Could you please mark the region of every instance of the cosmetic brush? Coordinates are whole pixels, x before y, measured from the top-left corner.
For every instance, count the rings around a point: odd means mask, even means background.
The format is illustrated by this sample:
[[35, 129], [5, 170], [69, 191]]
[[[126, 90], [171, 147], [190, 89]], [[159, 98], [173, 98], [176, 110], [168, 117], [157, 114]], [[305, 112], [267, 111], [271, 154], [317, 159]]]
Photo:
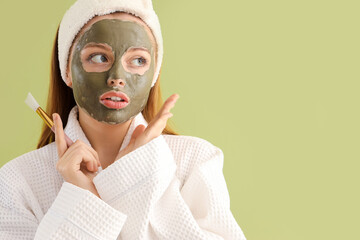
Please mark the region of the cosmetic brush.
[[[29, 92], [25, 101], [25, 103], [39, 115], [51, 130], [55, 133], [55, 126], [52, 120], [48, 115], [40, 106], [30, 92]], [[73, 142], [64, 132], [66, 142], [68, 147], [73, 144]]]

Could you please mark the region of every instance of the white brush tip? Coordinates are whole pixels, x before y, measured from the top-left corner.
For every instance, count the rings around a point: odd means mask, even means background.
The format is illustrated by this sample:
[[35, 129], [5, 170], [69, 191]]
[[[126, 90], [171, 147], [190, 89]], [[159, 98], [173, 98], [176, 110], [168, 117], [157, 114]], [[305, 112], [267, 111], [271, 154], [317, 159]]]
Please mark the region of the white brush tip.
[[36, 109], [40, 107], [40, 106], [30, 92], [29, 92], [25, 101], [26, 104], [35, 111], [38, 110]]

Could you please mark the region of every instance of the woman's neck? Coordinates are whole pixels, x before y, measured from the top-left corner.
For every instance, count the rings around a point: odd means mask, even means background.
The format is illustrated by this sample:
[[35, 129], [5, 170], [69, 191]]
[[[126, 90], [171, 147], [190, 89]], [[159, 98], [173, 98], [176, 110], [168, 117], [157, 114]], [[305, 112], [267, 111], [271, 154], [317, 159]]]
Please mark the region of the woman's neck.
[[114, 125], [99, 122], [91, 117], [86, 113], [78, 106], [79, 112], [79, 122], [82, 129], [85, 134], [91, 145], [98, 154], [101, 162], [102, 169], [104, 169], [115, 161], [115, 157], [119, 151], [132, 120], [129, 120], [123, 123]]

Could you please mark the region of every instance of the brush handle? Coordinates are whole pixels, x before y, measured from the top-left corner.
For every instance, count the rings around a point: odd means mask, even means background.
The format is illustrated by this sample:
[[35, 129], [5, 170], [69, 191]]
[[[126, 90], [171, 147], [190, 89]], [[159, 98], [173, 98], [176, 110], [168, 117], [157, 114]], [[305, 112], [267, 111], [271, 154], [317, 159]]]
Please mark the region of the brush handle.
[[[67, 136], [65, 132], [64, 131], [65, 140], [68, 148], [69, 147], [73, 144], [73, 141]], [[51, 129], [55, 134], [55, 126], [54, 124], [51, 128]]]

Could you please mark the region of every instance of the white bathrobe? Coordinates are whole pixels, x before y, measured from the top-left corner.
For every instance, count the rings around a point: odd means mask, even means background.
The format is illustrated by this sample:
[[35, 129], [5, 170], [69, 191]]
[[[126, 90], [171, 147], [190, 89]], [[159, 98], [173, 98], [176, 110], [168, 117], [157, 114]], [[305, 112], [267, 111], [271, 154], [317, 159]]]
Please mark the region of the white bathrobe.
[[[223, 164], [223, 154], [221, 150], [210, 143], [200, 138], [188, 136], [162, 135], [117, 160], [99, 173], [93, 180], [101, 199], [90, 192], [65, 181], [55, 168], [58, 158], [56, 144], [52, 143], [18, 157], [4, 165], [0, 170], [0, 239], [18, 240], [23, 239], [60, 240], [85, 239], [109, 240], [162, 239], [166, 240], [179, 239], [189, 240], [206, 239], [218, 239], [245, 240], [245, 236], [231, 213], [229, 196], [226, 183], [222, 172]], [[78, 138], [91, 146], [78, 122], [78, 109], [76, 105], [70, 112], [65, 132], [75, 142]], [[132, 122], [121, 147], [121, 150], [127, 145], [136, 126], [140, 124], [148, 125], [140, 112]]]

